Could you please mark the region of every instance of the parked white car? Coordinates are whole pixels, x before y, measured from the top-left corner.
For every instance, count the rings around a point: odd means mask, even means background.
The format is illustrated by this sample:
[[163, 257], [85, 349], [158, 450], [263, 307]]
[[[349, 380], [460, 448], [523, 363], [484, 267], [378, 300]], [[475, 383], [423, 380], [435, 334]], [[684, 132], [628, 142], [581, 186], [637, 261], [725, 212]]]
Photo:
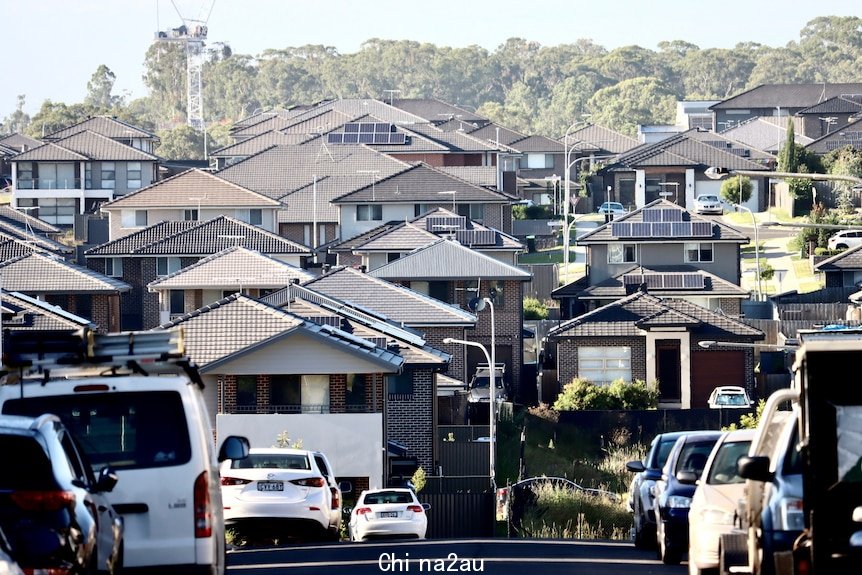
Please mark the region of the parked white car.
[[624, 215], [628, 213], [622, 203], [618, 202], [604, 202], [597, 210], [597, 214], [603, 214]]
[[742, 409], [751, 407], [753, 403], [745, 389], [739, 386], [719, 386], [712, 391], [708, 399], [708, 406], [713, 409], [732, 408], [738, 408]]
[[332, 540], [338, 537], [341, 519], [342, 493], [337, 484], [325, 455], [320, 452], [289, 448], [251, 448], [246, 459], [222, 462], [220, 470], [225, 523], [229, 524], [260, 520], [281, 520], [285, 526], [298, 528], [298, 533], [329, 536]]
[[695, 200], [695, 212], [698, 214], [716, 214], [721, 215], [724, 211], [724, 207], [718, 196], [714, 194], [706, 194], [698, 196]]
[[827, 244], [828, 249], [833, 250], [842, 250], [852, 248], [862, 244], [862, 230], [843, 230], [834, 234], [828, 239]]
[[367, 539], [388, 537], [424, 539], [427, 531], [427, 517], [425, 512], [430, 509], [430, 505], [420, 503], [414, 492], [410, 489], [398, 488], [367, 490], [362, 492], [351, 512], [349, 527], [351, 541], [362, 541]]
[[[731, 532], [734, 527], [734, 519], [738, 501], [744, 496], [745, 480], [738, 475], [737, 462], [740, 457], [747, 455], [755, 432], [752, 428], [725, 432], [719, 439], [710, 455], [691, 501], [689, 513], [689, 558], [688, 562], [690, 575], [700, 575], [708, 571], [715, 571], [719, 566], [719, 542], [722, 534]], [[698, 479], [691, 477], [692, 482]]]

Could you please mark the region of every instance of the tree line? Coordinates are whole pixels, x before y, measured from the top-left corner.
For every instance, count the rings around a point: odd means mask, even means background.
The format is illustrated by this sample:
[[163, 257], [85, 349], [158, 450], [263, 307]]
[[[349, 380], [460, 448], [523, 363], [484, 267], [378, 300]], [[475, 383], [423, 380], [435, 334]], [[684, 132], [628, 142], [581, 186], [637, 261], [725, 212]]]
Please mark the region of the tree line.
[[[758, 85], [768, 83], [854, 82], [862, 78], [862, 17], [823, 16], [807, 22], [796, 40], [778, 48], [751, 42], [741, 43], [730, 49], [704, 48], [679, 40], [662, 42], [653, 50], [634, 45], [609, 50], [588, 39], [552, 46], [512, 37], [492, 52], [476, 45], [457, 49], [407, 40], [370, 39], [354, 54], [340, 54], [333, 47], [318, 45], [270, 49], [256, 55], [235, 54], [226, 43], [208, 45], [203, 70], [203, 107], [210, 148], [229, 143], [228, 130], [234, 122], [259, 110], [279, 109], [336, 98], [436, 98], [462, 107], [517, 131], [559, 138], [572, 122], [589, 114], [590, 121], [634, 136], [638, 124], [673, 123], [677, 100], [722, 100]], [[0, 122], [0, 133], [21, 132], [37, 137], [96, 114], [110, 114], [160, 135], [162, 142], [158, 154], [169, 159], [203, 157], [203, 136], [186, 125], [186, 58], [182, 43], [152, 43], [145, 56], [143, 79], [149, 94], [130, 101], [112, 93], [116, 75], [105, 65], [99, 66], [87, 84], [87, 95], [81, 103], [62, 103], [46, 100], [32, 118], [22, 111], [27, 97], [20, 94], [17, 108]]]

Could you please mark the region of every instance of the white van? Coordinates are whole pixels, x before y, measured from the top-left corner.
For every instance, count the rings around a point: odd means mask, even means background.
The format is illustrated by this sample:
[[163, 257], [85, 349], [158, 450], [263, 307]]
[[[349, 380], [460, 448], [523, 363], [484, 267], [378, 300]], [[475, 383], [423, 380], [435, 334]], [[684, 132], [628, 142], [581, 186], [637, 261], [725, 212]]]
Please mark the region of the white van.
[[[138, 568], [160, 573], [175, 571], [213, 575], [224, 573], [225, 543], [223, 514], [217, 460], [240, 459], [248, 454], [248, 441], [235, 436], [225, 439], [217, 459], [214, 448], [214, 436], [202, 394], [202, 383], [196, 369], [181, 353], [182, 342], [168, 340], [177, 335], [171, 332], [142, 332], [90, 336], [95, 343], [80, 356], [81, 351], [61, 352], [62, 343], [38, 345], [56, 348], [34, 354], [26, 348], [36, 346], [39, 335], [31, 342], [14, 338], [4, 343], [5, 368], [10, 371], [0, 389], [0, 413], [28, 415], [50, 412], [56, 414], [75, 433], [96, 469], [110, 464], [120, 480], [108, 497], [115, 510], [123, 516], [125, 524], [123, 570]], [[38, 377], [28, 379], [27, 372]]]

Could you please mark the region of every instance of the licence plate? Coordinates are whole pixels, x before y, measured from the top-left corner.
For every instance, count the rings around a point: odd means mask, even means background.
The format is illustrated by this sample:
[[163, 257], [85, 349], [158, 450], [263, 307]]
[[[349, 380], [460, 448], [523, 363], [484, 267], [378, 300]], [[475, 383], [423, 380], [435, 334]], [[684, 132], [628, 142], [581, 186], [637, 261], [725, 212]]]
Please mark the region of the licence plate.
[[378, 512], [378, 517], [383, 518], [397, 518], [398, 516], [398, 512], [396, 511], [392, 511], [388, 512]]
[[272, 492], [273, 491], [284, 491], [284, 483], [281, 481], [257, 481], [257, 487], [258, 491]]

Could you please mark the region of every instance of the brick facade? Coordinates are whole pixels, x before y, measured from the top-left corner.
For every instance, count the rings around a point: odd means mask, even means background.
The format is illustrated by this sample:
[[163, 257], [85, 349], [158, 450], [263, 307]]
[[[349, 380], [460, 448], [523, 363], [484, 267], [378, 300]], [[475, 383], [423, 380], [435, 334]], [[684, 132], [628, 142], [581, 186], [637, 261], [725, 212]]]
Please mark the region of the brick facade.
[[646, 338], [629, 338], [595, 337], [593, 338], [562, 339], [558, 341], [557, 350], [557, 361], [558, 379], [561, 389], [578, 376], [578, 355], [577, 350], [579, 346], [594, 347], [608, 347], [631, 346], [631, 360], [632, 380], [638, 379], [646, 381], [646, 365], [647, 361]]
[[411, 396], [391, 395], [387, 397], [385, 416], [386, 439], [396, 441], [408, 447], [410, 455], [417, 458], [417, 463], [429, 474], [433, 474], [434, 466], [434, 406], [435, 396], [433, 371], [429, 369], [412, 369], [413, 392]]

